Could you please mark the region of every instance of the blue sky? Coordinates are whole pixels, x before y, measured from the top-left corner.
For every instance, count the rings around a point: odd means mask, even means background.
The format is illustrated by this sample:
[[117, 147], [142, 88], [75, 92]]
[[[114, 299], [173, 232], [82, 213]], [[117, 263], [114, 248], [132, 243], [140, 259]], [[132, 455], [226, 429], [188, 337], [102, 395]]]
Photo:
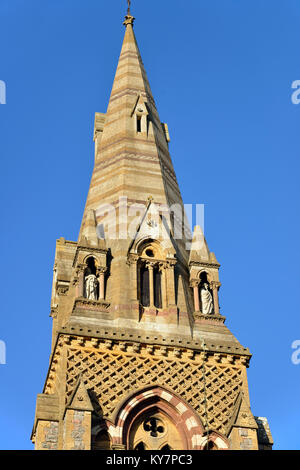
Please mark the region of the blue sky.
[[[268, 417], [276, 449], [300, 449], [298, 424], [300, 420], [299, 400], [300, 366], [292, 363], [292, 342], [300, 338], [299, 317], [299, 139], [300, 105], [291, 103], [292, 82], [300, 79], [299, 41], [300, 6], [298, 0], [229, 0], [151, 1], [134, 0], [132, 10], [136, 18], [135, 31], [161, 120], [168, 123], [171, 139], [170, 150], [185, 204], [205, 204], [205, 233], [209, 246], [221, 264], [220, 276], [222, 284], [220, 295], [221, 313], [227, 317], [226, 323], [242, 344], [250, 348], [253, 355], [248, 372], [251, 406], [255, 415]], [[94, 152], [92, 137], [94, 112], [105, 112], [121, 47], [124, 31], [122, 23], [126, 8], [126, 0], [2, 0], [0, 4], [0, 39], [1, 47], [0, 78], [7, 86], [6, 105], [0, 105], [1, 204], [2, 216], [1, 245], [1, 286], [0, 340], [6, 343], [6, 365], [0, 365], [0, 449], [31, 449], [30, 435], [34, 417], [36, 394], [42, 392], [48, 364], [51, 336], [50, 299], [56, 238], [77, 239], [93, 164]]]

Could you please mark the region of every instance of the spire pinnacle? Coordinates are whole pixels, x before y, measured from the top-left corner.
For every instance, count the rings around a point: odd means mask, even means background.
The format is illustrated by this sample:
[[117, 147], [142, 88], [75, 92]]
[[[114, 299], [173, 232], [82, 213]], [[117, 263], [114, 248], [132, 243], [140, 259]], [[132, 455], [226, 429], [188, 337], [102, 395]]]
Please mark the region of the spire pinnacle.
[[123, 24], [127, 27], [127, 25], [131, 24], [133, 26], [134, 21], [135, 19], [131, 14], [130, 10], [131, 4], [131, 0], [127, 0], [128, 5], [127, 14], [125, 17], [125, 20]]

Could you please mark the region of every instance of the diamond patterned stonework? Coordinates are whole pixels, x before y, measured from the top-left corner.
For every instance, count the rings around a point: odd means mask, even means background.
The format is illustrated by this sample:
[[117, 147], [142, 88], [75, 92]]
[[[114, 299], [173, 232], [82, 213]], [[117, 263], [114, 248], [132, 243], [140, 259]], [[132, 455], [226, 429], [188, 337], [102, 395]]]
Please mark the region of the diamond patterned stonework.
[[[187, 402], [199, 415], [205, 422], [204, 397], [204, 381], [202, 373], [202, 364], [191, 361], [180, 361], [167, 359], [160, 357], [126, 354], [114, 351], [80, 349], [69, 348], [67, 354], [66, 403], [67, 402], [77, 382], [79, 373], [83, 377], [86, 388], [94, 393], [100, 403], [105, 418], [110, 419], [119, 403], [134, 389], [138, 390], [145, 386], [158, 384], [171, 390]], [[221, 432], [225, 432], [231, 417], [233, 408], [238, 395], [241, 390], [242, 380], [242, 373], [240, 368], [223, 365], [208, 364], [205, 368], [205, 373], [207, 408], [210, 416], [209, 425], [213, 429]]]

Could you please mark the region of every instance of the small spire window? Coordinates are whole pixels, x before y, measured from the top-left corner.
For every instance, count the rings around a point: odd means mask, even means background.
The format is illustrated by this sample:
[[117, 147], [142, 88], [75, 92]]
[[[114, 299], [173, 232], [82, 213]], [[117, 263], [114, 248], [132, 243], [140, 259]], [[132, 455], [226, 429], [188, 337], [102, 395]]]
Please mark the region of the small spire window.
[[160, 272], [158, 267], [156, 266], [153, 271], [154, 297], [154, 304], [156, 308], [162, 308], [162, 304], [161, 285], [161, 272]]
[[137, 114], [137, 132], [140, 133], [142, 132], [142, 116], [138, 116]]

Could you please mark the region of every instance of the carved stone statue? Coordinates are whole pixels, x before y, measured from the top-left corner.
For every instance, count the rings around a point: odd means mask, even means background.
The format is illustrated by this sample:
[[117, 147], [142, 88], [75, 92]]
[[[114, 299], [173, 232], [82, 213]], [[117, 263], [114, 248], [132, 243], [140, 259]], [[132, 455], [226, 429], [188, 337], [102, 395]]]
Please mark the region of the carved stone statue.
[[211, 294], [208, 288], [208, 284], [206, 283], [205, 282], [201, 290], [201, 295], [202, 313], [205, 314], [209, 314], [213, 313], [213, 299]]
[[98, 286], [98, 281], [95, 275], [93, 274], [91, 274], [85, 277], [85, 290], [86, 298], [90, 300], [97, 300], [98, 298], [97, 288]]

